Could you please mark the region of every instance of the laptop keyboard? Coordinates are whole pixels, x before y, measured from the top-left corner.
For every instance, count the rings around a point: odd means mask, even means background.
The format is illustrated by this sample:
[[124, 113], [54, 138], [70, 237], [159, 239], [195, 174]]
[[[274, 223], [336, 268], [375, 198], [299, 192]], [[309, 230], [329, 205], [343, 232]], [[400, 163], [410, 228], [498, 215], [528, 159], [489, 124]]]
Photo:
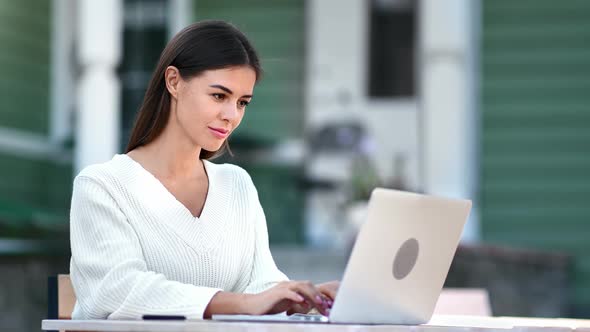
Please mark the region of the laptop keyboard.
[[325, 316], [320, 314], [303, 314], [297, 313], [289, 316], [288, 317], [289, 320], [297, 321], [314, 322], [327, 322], [329, 318]]

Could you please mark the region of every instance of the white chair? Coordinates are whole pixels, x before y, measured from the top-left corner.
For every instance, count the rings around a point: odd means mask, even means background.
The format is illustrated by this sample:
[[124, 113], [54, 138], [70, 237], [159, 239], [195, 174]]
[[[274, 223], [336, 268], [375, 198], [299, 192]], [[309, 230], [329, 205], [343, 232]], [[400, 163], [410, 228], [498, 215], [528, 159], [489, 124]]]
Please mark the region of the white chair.
[[484, 289], [474, 288], [444, 288], [441, 292], [433, 314], [454, 315], [492, 316], [492, 312], [490, 304], [488, 292]]

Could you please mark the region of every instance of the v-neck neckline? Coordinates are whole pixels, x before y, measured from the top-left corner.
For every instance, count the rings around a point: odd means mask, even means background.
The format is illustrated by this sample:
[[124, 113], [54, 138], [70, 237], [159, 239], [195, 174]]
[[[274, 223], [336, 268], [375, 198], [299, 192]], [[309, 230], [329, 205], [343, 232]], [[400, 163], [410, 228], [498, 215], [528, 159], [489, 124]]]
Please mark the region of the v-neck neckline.
[[209, 183], [207, 196], [200, 217], [194, 217], [187, 208], [176, 199], [155, 176], [133, 159], [124, 154], [114, 156], [125, 170], [127, 169], [126, 179], [130, 195], [137, 195], [133, 202], [139, 204], [146, 204], [146, 206], [138, 205], [137, 207], [148, 213], [143, 218], [168, 225], [178, 237], [198, 253], [204, 253], [219, 247], [223, 236], [231, 225], [232, 212], [235, 208], [236, 202], [233, 198], [235, 185], [235, 177], [226, 175], [221, 166], [208, 161], [203, 160]]
[[214, 187], [212, 179], [213, 172], [207, 160], [201, 160], [204, 168], [208, 183], [206, 196], [199, 216], [193, 215], [189, 208], [180, 201], [154, 174], [149, 171], [133, 158], [126, 154], [122, 154], [122, 156], [127, 159], [133, 164], [140, 169], [141, 172], [146, 174], [167, 197], [180, 209], [182, 214], [194, 221], [201, 221], [206, 215], [210, 201], [214, 199], [212, 196]]

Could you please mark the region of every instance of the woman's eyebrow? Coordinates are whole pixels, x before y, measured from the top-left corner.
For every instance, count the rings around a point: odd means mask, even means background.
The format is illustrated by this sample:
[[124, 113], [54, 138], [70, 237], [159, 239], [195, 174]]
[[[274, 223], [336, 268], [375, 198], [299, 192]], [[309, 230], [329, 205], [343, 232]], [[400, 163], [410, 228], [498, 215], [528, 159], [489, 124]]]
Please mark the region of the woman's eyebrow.
[[[228, 88], [222, 85], [216, 84], [212, 85], [208, 85], [213, 88], [217, 88], [222, 90], [231, 95], [234, 93]], [[253, 96], [251, 95], [245, 95], [241, 97], [244, 98], [250, 98]]]

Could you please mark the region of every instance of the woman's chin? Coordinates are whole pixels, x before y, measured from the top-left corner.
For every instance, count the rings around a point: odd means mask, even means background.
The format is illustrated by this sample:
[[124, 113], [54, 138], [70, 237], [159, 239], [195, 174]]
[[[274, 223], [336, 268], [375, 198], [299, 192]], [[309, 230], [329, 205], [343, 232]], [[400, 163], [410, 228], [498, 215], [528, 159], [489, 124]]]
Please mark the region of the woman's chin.
[[203, 144], [202, 149], [210, 152], [215, 152], [219, 150], [223, 146], [223, 142], [216, 144], [210, 144], [204, 145]]

